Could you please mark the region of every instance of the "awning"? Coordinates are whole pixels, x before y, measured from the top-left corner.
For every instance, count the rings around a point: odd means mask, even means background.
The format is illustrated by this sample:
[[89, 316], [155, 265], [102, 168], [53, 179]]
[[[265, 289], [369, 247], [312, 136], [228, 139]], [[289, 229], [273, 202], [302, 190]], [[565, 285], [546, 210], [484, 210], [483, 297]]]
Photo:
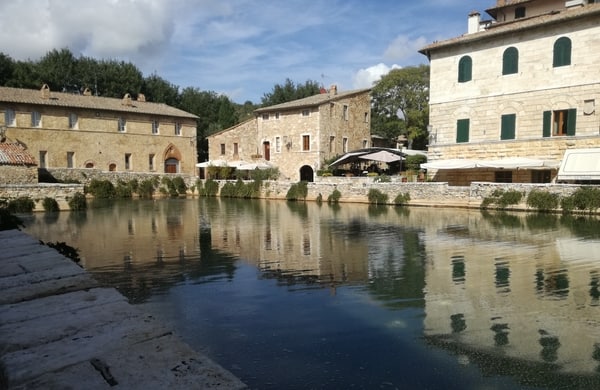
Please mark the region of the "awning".
[[205, 162], [199, 163], [196, 164], [196, 167], [205, 168], [210, 166], [221, 167], [232, 167], [236, 168], [242, 165], [247, 164], [246, 162], [241, 160], [231, 161], [223, 160], [219, 159], [217, 160], [210, 160]]
[[373, 148], [368, 148], [352, 151], [345, 154], [329, 165], [331, 167], [356, 162], [363, 162], [366, 160], [389, 163], [402, 160], [407, 155], [414, 155], [418, 154], [422, 155], [426, 155], [426, 151], [419, 151], [413, 150], [375, 147]]
[[477, 167], [477, 163], [475, 160], [463, 159], [449, 159], [447, 160], [442, 160], [425, 163], [420, 165], [422, 169], [439, 169], [437, 170], [446, 169], [468, 169]]
[[436, 169], [440, 170], [445, 169], [465, 169], [484, 168], [507, 169], [550, 169], [559, 167], [559, 162], [555, 161], [517, 157], [508, 158], [492, 160], [451, 159], [435, 161], [421, 164], [421, 168], [426, 169]]
[[364, 154], [357, 157], [361, 159], [375, 161], [388, 163], [391, 162], [400, 161], [403, 156], [383, 150], [377, 152]]
[[559, 181], [568, 181], [581, 180], [585, 181], [590, 180], [600, 180], [600, 148], [591, 148], [587, 149], [572, 149], [566, 150], [558, 172], [557, 179]]

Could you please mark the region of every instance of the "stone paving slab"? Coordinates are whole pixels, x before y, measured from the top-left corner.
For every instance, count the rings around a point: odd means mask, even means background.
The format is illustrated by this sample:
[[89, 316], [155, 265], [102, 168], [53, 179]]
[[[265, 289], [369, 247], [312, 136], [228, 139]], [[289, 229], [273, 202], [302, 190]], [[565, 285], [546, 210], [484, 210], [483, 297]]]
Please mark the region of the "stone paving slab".
[[11, 389], [67, 389], [74, 388], [97, 389], [119, 388], [170, 389], [243, 389], [247, 387], [229, 372], [185, 344], [157, 319], [143, 312], [139, 307], [131, 305], [115, 289], [98, 287], [97, 282], [78, 265], [20, 231], [0, 231], [0, 245], [3, 249], [0, 259], [0, 356], [5, 372], [0, 381], [7, 380]]

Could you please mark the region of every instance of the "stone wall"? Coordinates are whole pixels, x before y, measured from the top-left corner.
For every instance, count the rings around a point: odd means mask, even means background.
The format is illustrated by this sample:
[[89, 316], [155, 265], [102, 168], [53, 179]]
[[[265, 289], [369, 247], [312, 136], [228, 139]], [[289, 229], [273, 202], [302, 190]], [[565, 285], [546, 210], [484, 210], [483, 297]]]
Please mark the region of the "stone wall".
[[36, 184], [6, 184], [0, 185], [0, 200], [7, 200], [16, 199], [20, 197], [29, 197], [35, 201], [35, 207], [34, 211], [43, 211], [42, 200], [47, 197], [52, 198], [56, 200], [61, 210], [69, 210], [68, 201], [77, 192], [84, 193], [83, 184], [64, 184], [42, 183]]
[[24, 166], [4, 165], [0, 165], [0, 184], [7, 184], [30, 183], [38, 183], [38, 172], [36, 166]]
[[196, 184], [198, 177], [194, 175], [156, 173], [134, 172], [114, 172], [95, 169], [77, 169], [55, 168], [45, 170], [56, 179], [63, 182], [76, 181], [82, 184], [88, 184], [92, 179], [101, 180], [108, 180], [115, 184], [120, 180], [127, 182], [134, 180], [141, 181], [158, 177], [160, 181], [163, 177], [173, 178], [179, 176], [183, 178], [187, 186], [189, 187]]

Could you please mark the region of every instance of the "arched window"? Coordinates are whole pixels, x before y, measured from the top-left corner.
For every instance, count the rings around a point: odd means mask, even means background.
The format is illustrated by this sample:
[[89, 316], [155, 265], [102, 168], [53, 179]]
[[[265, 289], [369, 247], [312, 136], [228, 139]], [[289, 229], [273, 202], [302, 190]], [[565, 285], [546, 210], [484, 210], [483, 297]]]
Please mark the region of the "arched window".
[[503, 63], [502, 74], [505, 75], [518, 73], [518, 65], [519, 55], [518, 50], [514, 47], [509, 47], [504, 51], [503, 58]]
[[553, 67], [567, 66], [571, 64], [571, 40], [566, 37], [561, 37], [555, 41], [554, 45], [553, 54]]
[[470, 81], [472, 78], [472, 60], [470, 56], [463, 56], [460, 60], [458, 66], [458, 82], [460, 83]]

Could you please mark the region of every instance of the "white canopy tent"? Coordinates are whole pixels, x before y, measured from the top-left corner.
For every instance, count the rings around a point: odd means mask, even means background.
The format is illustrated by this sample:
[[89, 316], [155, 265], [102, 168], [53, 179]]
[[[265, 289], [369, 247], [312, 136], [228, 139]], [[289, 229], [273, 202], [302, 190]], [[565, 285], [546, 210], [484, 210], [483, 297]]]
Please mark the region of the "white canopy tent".
[[600, 181], [600, 148], [591, 148], [587, 149], [572, 149], [566, 150], [557, 175], [557, 181], [588, 181], [592, 180], [596, 181]]
[[421, 164], [421, 168], [426, 169], [436, 169], [440, 170], [445, 169], [465, 169], [484, 168], [507, 169], [547, 169], [558, 168], [560, 162], [546, 160], [534, 159], [519, 157], [511, 157], [502, 159], [490, 160], [453, 159], [435, 161]]

